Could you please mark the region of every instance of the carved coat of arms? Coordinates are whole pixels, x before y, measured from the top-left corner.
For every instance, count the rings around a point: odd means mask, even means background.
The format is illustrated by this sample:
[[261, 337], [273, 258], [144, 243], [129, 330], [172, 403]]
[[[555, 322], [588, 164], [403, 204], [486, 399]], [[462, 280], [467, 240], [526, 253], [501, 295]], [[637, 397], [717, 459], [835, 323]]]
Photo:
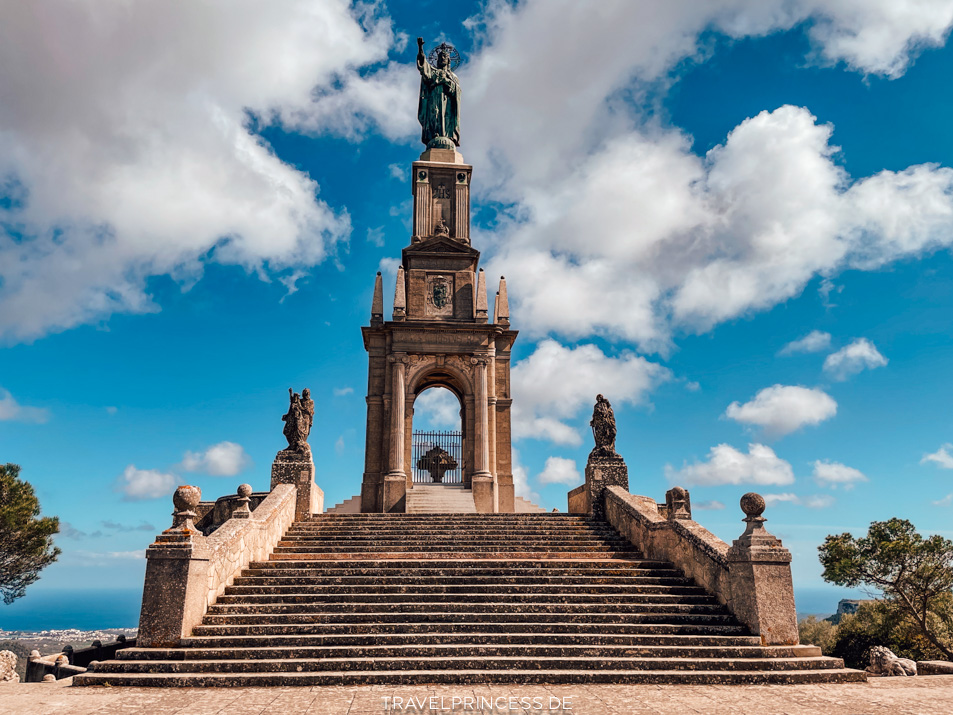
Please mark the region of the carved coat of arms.
[[431, 313], [440, 315], [452, 313], [452, 289], [451, 280], [446, 276], [440, 275], [428, 276], [427, 293], [427, 303]]

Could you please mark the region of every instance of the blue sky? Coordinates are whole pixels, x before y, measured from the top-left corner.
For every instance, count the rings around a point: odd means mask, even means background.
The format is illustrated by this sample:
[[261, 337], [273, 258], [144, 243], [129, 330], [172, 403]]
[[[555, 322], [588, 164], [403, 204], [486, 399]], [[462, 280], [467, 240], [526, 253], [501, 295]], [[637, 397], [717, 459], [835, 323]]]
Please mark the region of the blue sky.
[[[896, 0], [651, 2], [402, 3], [354, 8], [339, 2], [231, 2], [137, 3], [121, 14], [98, 3], [0, 4], [0, 410], [0, 461], [19, 463], [49, 513], [67, 523], [57, 541], [64, 553], [33, 590], [141, 586], [144, 547], [170, 523], [171, 491], [178, 482], [198, 484], [206, 499], [233, 492], [242, 481], [266, 490], [289, 388], [310, 387], [318, 407], [310, 442], [329, 506], [358, 493], [363, 463], [366, 365], [359, 327], [368, 322], [374, 273], [382, 269], [389, 301], [399, 252], [409, 241], [408, 168], [421, 150], [416, 119], [415, 36], [454, 42], [464, 57], [461, 153], [474, 167], [474, 240], [490, 276], [506, 275], [518, 339], [513, 354], [519, 489], [547, 508], [565, 508], [565, 492], [579, 482], [590, 443], [587, 421], [597, 391], [613, 401], [633, 492], [658, 498], [674, 483], [690, 488], [696, 519], [728, 542], [742, 532], [738, 497], [752, 489], [769, 496], [768, 527], [792, 549], [798, 589], [822, 587], [815, 549], [827, 533], [863, 532], [871, 520], [904, 516], [925, 532], [951, 535], [953, 344], [953, 100], [948, 90], [953, 51], [947, 44], [953, 2]], [[436, 396], [418, 422], [447, 427], [447, 403]]]

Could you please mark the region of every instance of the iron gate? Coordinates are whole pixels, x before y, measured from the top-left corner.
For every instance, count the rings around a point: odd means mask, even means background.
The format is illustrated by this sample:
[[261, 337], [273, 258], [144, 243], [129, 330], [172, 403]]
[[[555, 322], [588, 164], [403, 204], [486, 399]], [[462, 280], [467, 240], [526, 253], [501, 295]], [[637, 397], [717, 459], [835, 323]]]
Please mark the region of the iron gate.
[[456, 484], [462, 483], [463, 464], [462, 447], [462, 431], [430, 431], [428, 432], [414, 432], [412, 442], [412, 455], [413, 483], [433, 483]]

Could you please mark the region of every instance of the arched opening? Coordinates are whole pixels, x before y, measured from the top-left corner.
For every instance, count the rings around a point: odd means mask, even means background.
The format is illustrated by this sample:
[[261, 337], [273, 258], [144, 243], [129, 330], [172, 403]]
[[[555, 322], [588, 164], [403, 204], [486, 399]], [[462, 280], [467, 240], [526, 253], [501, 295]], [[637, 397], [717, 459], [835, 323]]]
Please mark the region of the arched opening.
[[464, 482], [465, 460], [462, 402], [455, 392], [441, 385], [432, 385], [425, 387], [414, 399], [412, 414], [412, 445], [410, 467], [413, 483], [430, 484], [434, 483], [451, 484], [460, 484]]

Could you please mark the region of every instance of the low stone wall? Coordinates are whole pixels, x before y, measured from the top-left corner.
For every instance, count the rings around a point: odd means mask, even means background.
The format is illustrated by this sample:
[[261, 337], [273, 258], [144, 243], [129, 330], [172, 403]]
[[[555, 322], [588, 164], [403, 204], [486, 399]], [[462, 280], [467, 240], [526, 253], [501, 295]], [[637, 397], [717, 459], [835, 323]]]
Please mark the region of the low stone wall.
[[605, 490], [605, 516], [609, 523], [649, 558], [671, 562], [725, 605], [731, 613], [766, 645], [797, 645], [798, 636], [789, 551], [764, 528], [761, 515], [765, 507], [763, 498], [751, 492], [740, 499], [747, 526], [744, 533], [730, 546], [692, 519], [687, 491], [677, 487], [669, 491], [663, 515], [653, 499], [630, 494], [620, 486], [608, 486]]
[[589, 491], [584, 483], [578, 487], [568, 492], [568, 513], [573, 514], [587, 514], [591, 513], [591, 507], [589, 499]]
[[717, 598], [721, 603], [728, 604], [730, 600], [729, 569], [727, 555], [730, 546], [692, 519], [667, 519], [661, 514], [654, 499], [630, 494], [619, 486], [613, 486], [606, 489], [606, 513], [608, 522], [648, 557], [671, 562]]
[[[294, 520], [298, 491], [293, 484], [278, 484], [253, 512], [244, 512], [242, 519], [235, 514], [208, 537], [202, 535], [186, 515], [195, 515], [186, 508], [197, 506], [198, 498], [191, 504], [176, 505], [183, 520], [159, 536], [146, 552], [147, 565], [138, 637], [139, 647], [174, 647], [200, 623], [208, 608], [251, 561], [265, 560]], [[194, 488], [182, 487], [178, 492]]]

